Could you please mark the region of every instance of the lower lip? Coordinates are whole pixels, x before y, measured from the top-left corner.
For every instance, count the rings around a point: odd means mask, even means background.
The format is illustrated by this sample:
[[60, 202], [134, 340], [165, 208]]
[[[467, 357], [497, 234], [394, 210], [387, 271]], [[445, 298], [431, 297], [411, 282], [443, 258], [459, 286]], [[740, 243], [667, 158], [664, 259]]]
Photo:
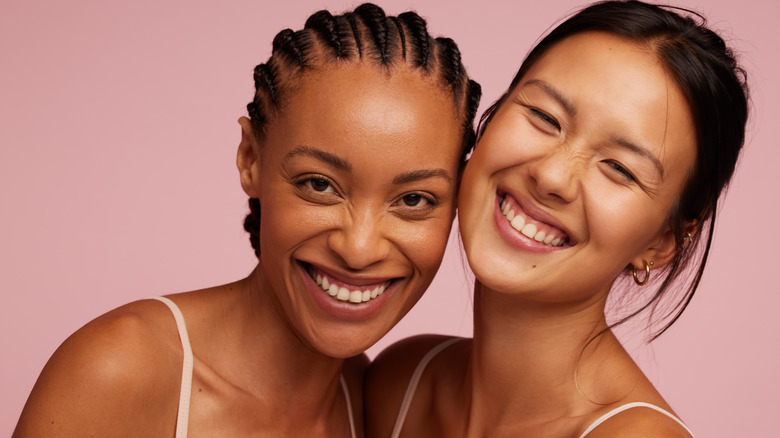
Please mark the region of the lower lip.
[[319, 308], [326, 314], [334, 318], [345, 320], [358, 321], [368, 319], [378, 312], [384, 304], [396, 290], [399, 286], [399, 281], [393, 281], [387, 289], [380, 295], [366, 302], [359, 303], [354, 303], [337, 300], [326, 293], [311, 277], [304, 266], [299, 263], [299, 272], [306, 288]]
[[512, 227], [510, 223], [500, 210], [500, 198], [496, 200], [493, 217], [499, 233], [503, 239], [513, 246], [529, 252], [538, 253], [547, 253], [563, 249], [559, 247], [551, 247], [539, 242], [524, 235]]

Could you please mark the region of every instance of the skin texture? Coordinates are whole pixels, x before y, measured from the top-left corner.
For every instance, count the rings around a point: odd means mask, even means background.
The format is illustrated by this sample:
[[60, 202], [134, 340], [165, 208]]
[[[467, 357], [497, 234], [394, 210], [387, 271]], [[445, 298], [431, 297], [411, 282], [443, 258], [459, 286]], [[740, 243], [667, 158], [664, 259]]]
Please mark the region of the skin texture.
[[[268, 122], [265, 136], [256, 136], [246, 118], [240, 119], [242, 136], [237, 159], [241, 184], [246, 193], [261, 200], [261, 260], [252, 274], [236, 283], [171, 296], [184, 313], [195, 358], [188, 436], [350, 436], [345, 399], [338, 382], [341, 374], [347, 379], [359, 435], [363, 435], [362, 382], [368, 359], [360, 353], [375, 342], [409, 310], [430, 283], [441, 261], [454, 214], [462, 132], [451, 96], [428, 79], [402, 65], [391, 70], [352, 62], [308, 73], [286, 97], [280, 112]], [[14, 436], [173, 436], [181, 377], [182, 349], [172, 314], [162, 303], [148, 300], [127, 304], [92, 321], [65, 341], [46, 365], [25, 406]], [[390, 282], [390, 286], [370, 311], [341, 303], [338, 311], [318, 303], [315, 295], [335, 303], [307, 274], [302, 262], [355, 287]]]
[[[571, 36], [551, 48], [527, 73], [493, 117], [466, 168], [459, 197], [459, 221], [466, 254], [476, 277], [474, 338], [457, 343], [437, 356], [425, 371], [401, 436], [522, 436], [577, 437], [599, 416], [618, 406], [639, 400], [671, 410], [609, 330], [589, 343], [595, 334], [606, 328], [604, 305], [613, 281], [631, 265], [644, 270], [644, 261], [653, 261], [653, 270], [662, 267], [674, 256], [675, 244], [665, 221], [695, 160], [695, 134], [688, 106], [678, 87], [647, 48], [610, 34], [591, 32]], [[378, 357], [369, 373], [367, 387], [369, 436], [389, 436], [397, 409], [376, 409], [383, 395], [398, 407], [409, 376], [423, 354], [442, 340], [425, 335], [400, 342]], [[624, 411], [587, 436], [682, 437], [689, 435], [672, 420], [647, 408]], [[498, 209], [503, 198], [516, 210], [565, 240], [560, 247], [547, 246], [521, 235]]]

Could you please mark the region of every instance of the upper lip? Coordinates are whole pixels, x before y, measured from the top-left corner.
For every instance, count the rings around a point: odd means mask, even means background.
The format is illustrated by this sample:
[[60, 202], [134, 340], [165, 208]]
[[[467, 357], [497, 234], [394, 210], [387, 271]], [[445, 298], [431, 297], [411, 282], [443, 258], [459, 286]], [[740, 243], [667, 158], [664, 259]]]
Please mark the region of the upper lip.
[[551, 214], [546, 212], [542, 207], [538, 207], [535, 203], [529, 200], [528, 198], [509, 191], [498, 192], [502, 193], [511, 197], [519, 204], [521, 209], [530, 217], [538, 221], [543, 222], [561, 230], [565, 233], [568, 238], [568, 242], [570, 245], [574, 245], [574, 240], [570, 231], [565, 225]]
[[343, 283], [360, 287], [381, 285], [387, 283], [397, 277], [382, 277], [361, 275], [355, 276], [344, 272], [323, 267], [322, 265], [317, 264], [300, 260], [304, 267], [309, 266], [315, 270], [324, 274], [331, 278]]

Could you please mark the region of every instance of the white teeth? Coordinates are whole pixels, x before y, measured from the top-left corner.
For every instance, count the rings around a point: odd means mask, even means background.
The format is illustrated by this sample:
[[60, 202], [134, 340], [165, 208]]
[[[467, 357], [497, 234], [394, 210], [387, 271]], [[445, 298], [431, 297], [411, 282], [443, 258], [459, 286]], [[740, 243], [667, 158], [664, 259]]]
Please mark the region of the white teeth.
[[522, 229], [525, 224], [525, 220], [522, 215], [516, 215], [510, 222], [511, 226], [515, 229], [519, 231], [522, 230]]
[[340, 301], [347, 301], [353, 303], [359, 303], [366, 302], [381, 295], [385, 290], [388, 284], [377, 286], [369, 290], [355, 290], [351, 291], [345, 287], [339, 286], [333, 283], [325, 276], [320, 274], [315, 274], [311, 269], [310, 274], [315, 282], [329, 295]]
[[527, 223], [525, 217], [521, 214], [516, 213], [515, 211], [505, 199], [502, 199], [499, 206], [501, 212], [507, 219], [512, 227], [527, 237], [548, 246], [557, 247], [561, 247], [565, 242], [565, 238], [557, 237], [552, 233], [549, 234], [544, 231], [540, 230], [536, 224]]
[[537, 229], [536, 225], [529, 223], [522, 228], [521, 233], [527, 237], [532, 238], [536, 235]]

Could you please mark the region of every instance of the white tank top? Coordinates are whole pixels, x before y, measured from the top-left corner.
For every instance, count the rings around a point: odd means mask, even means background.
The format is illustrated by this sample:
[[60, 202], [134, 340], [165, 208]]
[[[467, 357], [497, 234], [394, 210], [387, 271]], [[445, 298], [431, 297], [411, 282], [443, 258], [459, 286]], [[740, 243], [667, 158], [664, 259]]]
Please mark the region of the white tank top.
[[[172, 312], [176, 322], [183, 350], [183, 367], [177, 418], [175, 433], [175, 438], [187, 438], [188, 422], [190, 404], [192, 379], [194, 359], [183, 314], [175, 303], [166, 297], [154, 297], [153, 299], [163, 302]], [[345, 380], [342, 374], [340, 377], [340, 384], [345, 397], [350, 428], [351, 438], [356, 438], [356, 433], [354, 423], [354, 418], [348, 388]]]
[[[400, 434], [422, 374], [431, 360], [442, 351], [455, 343], [465, 338], [451, 338], [433, 347], [421, 360], [415, 370], [410, 380], [399, 410], [399, 412], [390, 438], [398, 438]], [[579, 438], [584, 438], [597, 427], [612, 417], [626, 410], [639, 407], [649, 408], [657, 411], [673, 419], [678, 423], [693, 437], [693, 433], [688, 428], [681, 420], [671, 413], [657, 406], [648, 403], [640, 402], [635, 402], [620, 406], [608, 412], [597, 419], [581, 434]]]

